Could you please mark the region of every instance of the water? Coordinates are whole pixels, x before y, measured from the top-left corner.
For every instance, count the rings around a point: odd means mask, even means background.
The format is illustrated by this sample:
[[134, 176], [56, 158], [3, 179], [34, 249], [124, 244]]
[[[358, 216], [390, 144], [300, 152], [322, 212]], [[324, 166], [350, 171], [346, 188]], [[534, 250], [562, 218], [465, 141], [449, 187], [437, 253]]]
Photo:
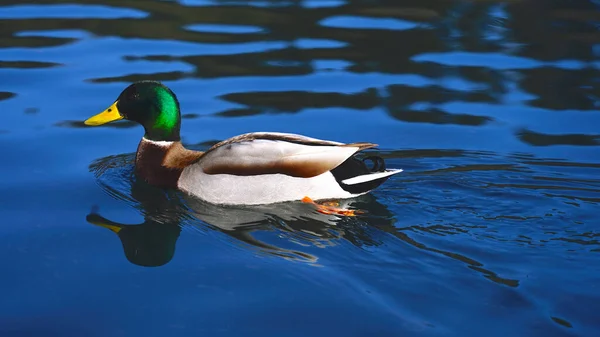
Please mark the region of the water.
[[[600, 196], [599, 31], [600, 3], [586, 0], [448, 1], [218, 1], [200, 0], [123, 2], [98, 0], [73, 3], [54, 1], [4, 1], [0, 7], [0, 153], [3, 157], [0, 173], [1, 336], [498, 336], [597, 336], [600, 326], [600, 251], [598, 219]], [[381, 145], [375, 152], [388, 159], [388, 166], [405, 169], [373, 193], [346, 204], [368, 213], [355, 218], [328, 217], [301, 203], [255, 207], [216, 207], [179, 193], [147, 186], [132, 175], [132, 160], [142, 129], [126, 122], [88, 129], [81, 121], [107, 107], [130, 82], [145, 79], [161, 80], [178, 94], [184, 115], [181, 135], [186, 146], [201, 150], [220, 140], [249, 131], [282, 131], [345, 142], [370, 141]]]

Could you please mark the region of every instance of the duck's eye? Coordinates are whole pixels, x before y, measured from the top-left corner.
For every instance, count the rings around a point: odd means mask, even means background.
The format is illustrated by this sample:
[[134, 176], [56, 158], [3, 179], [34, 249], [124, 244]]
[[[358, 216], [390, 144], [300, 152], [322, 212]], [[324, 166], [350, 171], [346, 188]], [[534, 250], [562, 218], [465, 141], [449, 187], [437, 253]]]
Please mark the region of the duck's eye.
[[124, 97], [128, 100], [132, 100], [131, 101], [135, 100], [139, 98], [139, 94], [136, 92], [130, 92]]
[[121, 95], [120, 99], [122, 100], [129, 101], [133, 101], [139, 99], [139, 94], [135, 87], [129, 87], [131, 88], [127, 88]]

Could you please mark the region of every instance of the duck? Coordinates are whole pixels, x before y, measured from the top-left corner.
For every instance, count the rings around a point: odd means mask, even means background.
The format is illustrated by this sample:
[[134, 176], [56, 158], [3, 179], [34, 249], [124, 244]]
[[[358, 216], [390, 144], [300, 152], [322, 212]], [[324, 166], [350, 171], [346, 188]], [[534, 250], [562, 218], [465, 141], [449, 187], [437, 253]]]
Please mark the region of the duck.
[[235, 136], [217, 143], [204, 152], [187, 149], [182, 143], [180, 135], [181, 121], [180, 103], [174, 92], [160, 81], [135, 81], [124, 89], [108, 108], [84, 121], [86, 126], [97, 126], [120, 120], [128, 120], [140, 124], [144, 129], [144, 134], [139, 142], [135, 156], [134, 171], [137, 177], [142, 179], [148, 184], [167, 189], [176, 189], [213, 204], [230, 205], [257, 205], [296, 201], [308, 202], [349, 199], [368, 193], [378, 187], [392, 176], [404, 170], [386, 168], [385, 161], [380, 156], [367, 156], [359, 160], [357, 154], [365, 150], [374, 148], [379, 145], [368, 142], [343, 143], [335, 141], [319, 139], [292, 133], [256, 131]]

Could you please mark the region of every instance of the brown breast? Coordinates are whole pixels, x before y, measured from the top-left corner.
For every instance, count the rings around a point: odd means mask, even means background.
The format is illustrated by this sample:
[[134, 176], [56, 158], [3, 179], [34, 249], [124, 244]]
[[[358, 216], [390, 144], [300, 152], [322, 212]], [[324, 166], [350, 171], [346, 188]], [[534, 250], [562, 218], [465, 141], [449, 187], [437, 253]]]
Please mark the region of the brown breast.
[[136, 173], [148, 183], [159, 187], [168, 188], [176, 188], [178, 180], [184, 168], [198, 159], [204, 153], [185, 149], [180, 142], [174, 142], [164, 145], [161, 143], [150, 141], [143, 138], [138, 147], [136, 155], [135, 165]]

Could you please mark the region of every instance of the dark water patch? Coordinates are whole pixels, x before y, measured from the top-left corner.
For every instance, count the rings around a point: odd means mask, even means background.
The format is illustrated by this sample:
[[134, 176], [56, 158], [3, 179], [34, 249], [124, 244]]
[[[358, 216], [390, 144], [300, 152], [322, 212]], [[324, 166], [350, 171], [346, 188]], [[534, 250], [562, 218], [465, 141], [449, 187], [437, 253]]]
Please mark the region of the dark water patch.
[[[592, 8], [582, 9], [568, 9], [556, 10], [552, 12], [551, 16], [556, 19], [570, 21], [574, 21], [586, 24], [587, 28], [592, 29], [594, 24], [600, 22], [600, 14]], [[584, 4], [584, 6], [588, 6], [588, 4]]]
[[195, 119], [200, 117], [200, 115], [193, 113], [185, 113], [187, 114], [182, 114], [181, 117], [183, 119]]
[[552, 316], [551, 319], [556, 323], [562, 326], [569, 328], [573, 328], [573, 325], [566, 320], [561, 318]]
[[[32, 20], [17, 20], [11, 21], [11, 25], [0, 30], [6, 33], [6, 37], [0, 37], [0, 46], [5, 46], [11, 48], [43, 48], [63, 46], [83, 39], [91, 35], [82, 29], [65, 29], [63, 21], [48, 19], [42, 20], [34, 20], [36, 29], [32, 30]], [[53, 62], [45, 62], [19, 61], [20, 64], [44, 67], [49, 67], [59, 65]], [[78, 24], [74, 24], [73, 27], [78, 27]]]
[[468, 84], [463, 82], [464, 87], [462, 88], [455, 87], [454, 88], [440, 85], [429, 85], [421, 87], [406, 85], [391, 85], [386, 88], [389, 93], [389, 105], [408, 106], [415, 103], [427, 102], [429, 104], [441, 104], [453, 101], [477, 102], [494, 103], [498, 103], [498, 101], [491, 93], [476, 86], [468, 87]]
[[147, 74], [130, 74], [123, 76], [96, 78], [87, 80], [88, 82], [95, 83], [131, 83], [139, 81], [151, 80], [156, 81], [173, 81], [183, 79], [189, 77], [189, 74], [184, 72], [178, 71], [172, 71], [170, 72], [157, 73]]
[[404, 19], [418, 21], [432, 21], [440, 18], [441, 17], [440, 13], [435, 10], [426, 8], [391, 6], [382, 5], [375, 7], [359, 8], [356, 12], [373, 17], [391, 17]]
[[[591, 204], [596, 204], [600, 203], [600, 199], [599, 197], [593, 198], [588, 197], [578, 196], [559, 194], [544, 193], [544, 196], [552, 198], [555, 198], [571, 200], [575, 201], [593, 203]], [[573, 205], [579, 207], [580, 203], [566, 202], [568, 204]]]
[[6, 92], [0, 91], [0, 101], [5, 100], [7, 100], [16, 96], [16, 94], [11, 92]]
[[223, 117], [244, 117], [262, 114], [266, 112], [265, 111], [261, 109], [255, 108], [240, 108], [236, 109], [228, 109], [228, 110], [217, 113], [216, 115]]
[[546, 146], [561, 145], [584, 146], [595, 146], [600, 145], [600, 135], [572, 134], [554, 135], [536, 132], [528, 130], [522, 130], [517, 133], [517, 137], [522, 141], [533, 146]]
[[[565, 241], [566, 242], [573, 243], [585, 246], [600, 246], [600, 241], [596, 239], [592, 240], [588, 240], [573, 238], [554, 238], [553, 240]], [[593, 248], [597, 248], [595, 247], [590, 247]]]
[[340, 107], [361, 110], [368, 110], [378, 105], [378, 96], [376, 91], [372, 89], [367, 89], [366, 91], [354, 94], [328, 93], [324, 92], [292, 91], [231, 93], [221, 96], [221, 98], [227, 101], [248, 106], [248, 109], [234, 109], [222, 112], [218, 115], [229, 116], [233, 116], [237, 115], [244, 116], [261, 113], [286, 112], [298, 112], [305, 109]]
[[0, 46], [14, 48], [37, 48], [64, 46], [77, 40], [69, 38], [31, 37], [0, 37]]
[[[487, 116], [477, 116], [466, 114], [456, 114], [443, 111], [435, 106], [447, 102], [461, 100], [470, 101], [493, 102], [496, 100], [484, 92], [470, 91], [461, 91], [438, 86], [414, 87], [403, 85], [395, 85], [387, 88], [389, 95], [383, 103], [391, 116], [402, 121], [439, 124], [451, 124], [475, 126], [480, 126], [492, 121], [493, 119]], [[420, 103], [426, 104], [424, 108], [418, 109]]]
[[588, 67], [583, 67], [580, 69], [557, 69], [547, 68], [527, 70], [521, 83], [522, 87], [530, 93], [536, 96], [529, 104], [547, 109], [558, 110], [572, 109], [598, 111], [598, 99], [600, 96], [600, 87], [596, 84], [597, 76], [594, 75], [595, 70]]
[[395, 118], [404, 122], [417, 123], [448, 124], [452, 124], [470, 126], [480, 126], [486, 124], [492, 120], [492, 119], [488, 117], [468, 115], [469, 114], [454, 114], [436, 109], [431, 109], [424, 111], [394, 109], [390, 111], [390, 115]]
[[46, 62], [24, 61], [0, 61], [0, 68], [26, 69], [43, 68], [48, 68], [60, 66], [62, 65], [60, 64], [50, 62]]
[[552, 166], [557, 166], [562, 167], [560, 166], [569, 167], [573, 167], [594, 168], [600, 168], [600, 164], [596, 163], [581, 163], [577, 162], [559, 161], [528, 161], [524, 163], [533, 165]]
[[537, 176], [533, 176], [532, 179], [543, 181], [543, 182], [559, 184], [563, 186], [568, 186], [575, 187], [580, 186], [590, 188], [595, 188], [596, 190], [600, 189], [600, 185], [597, 180], [591, 179], [580, 179], [572, 177], [557, 177]]

